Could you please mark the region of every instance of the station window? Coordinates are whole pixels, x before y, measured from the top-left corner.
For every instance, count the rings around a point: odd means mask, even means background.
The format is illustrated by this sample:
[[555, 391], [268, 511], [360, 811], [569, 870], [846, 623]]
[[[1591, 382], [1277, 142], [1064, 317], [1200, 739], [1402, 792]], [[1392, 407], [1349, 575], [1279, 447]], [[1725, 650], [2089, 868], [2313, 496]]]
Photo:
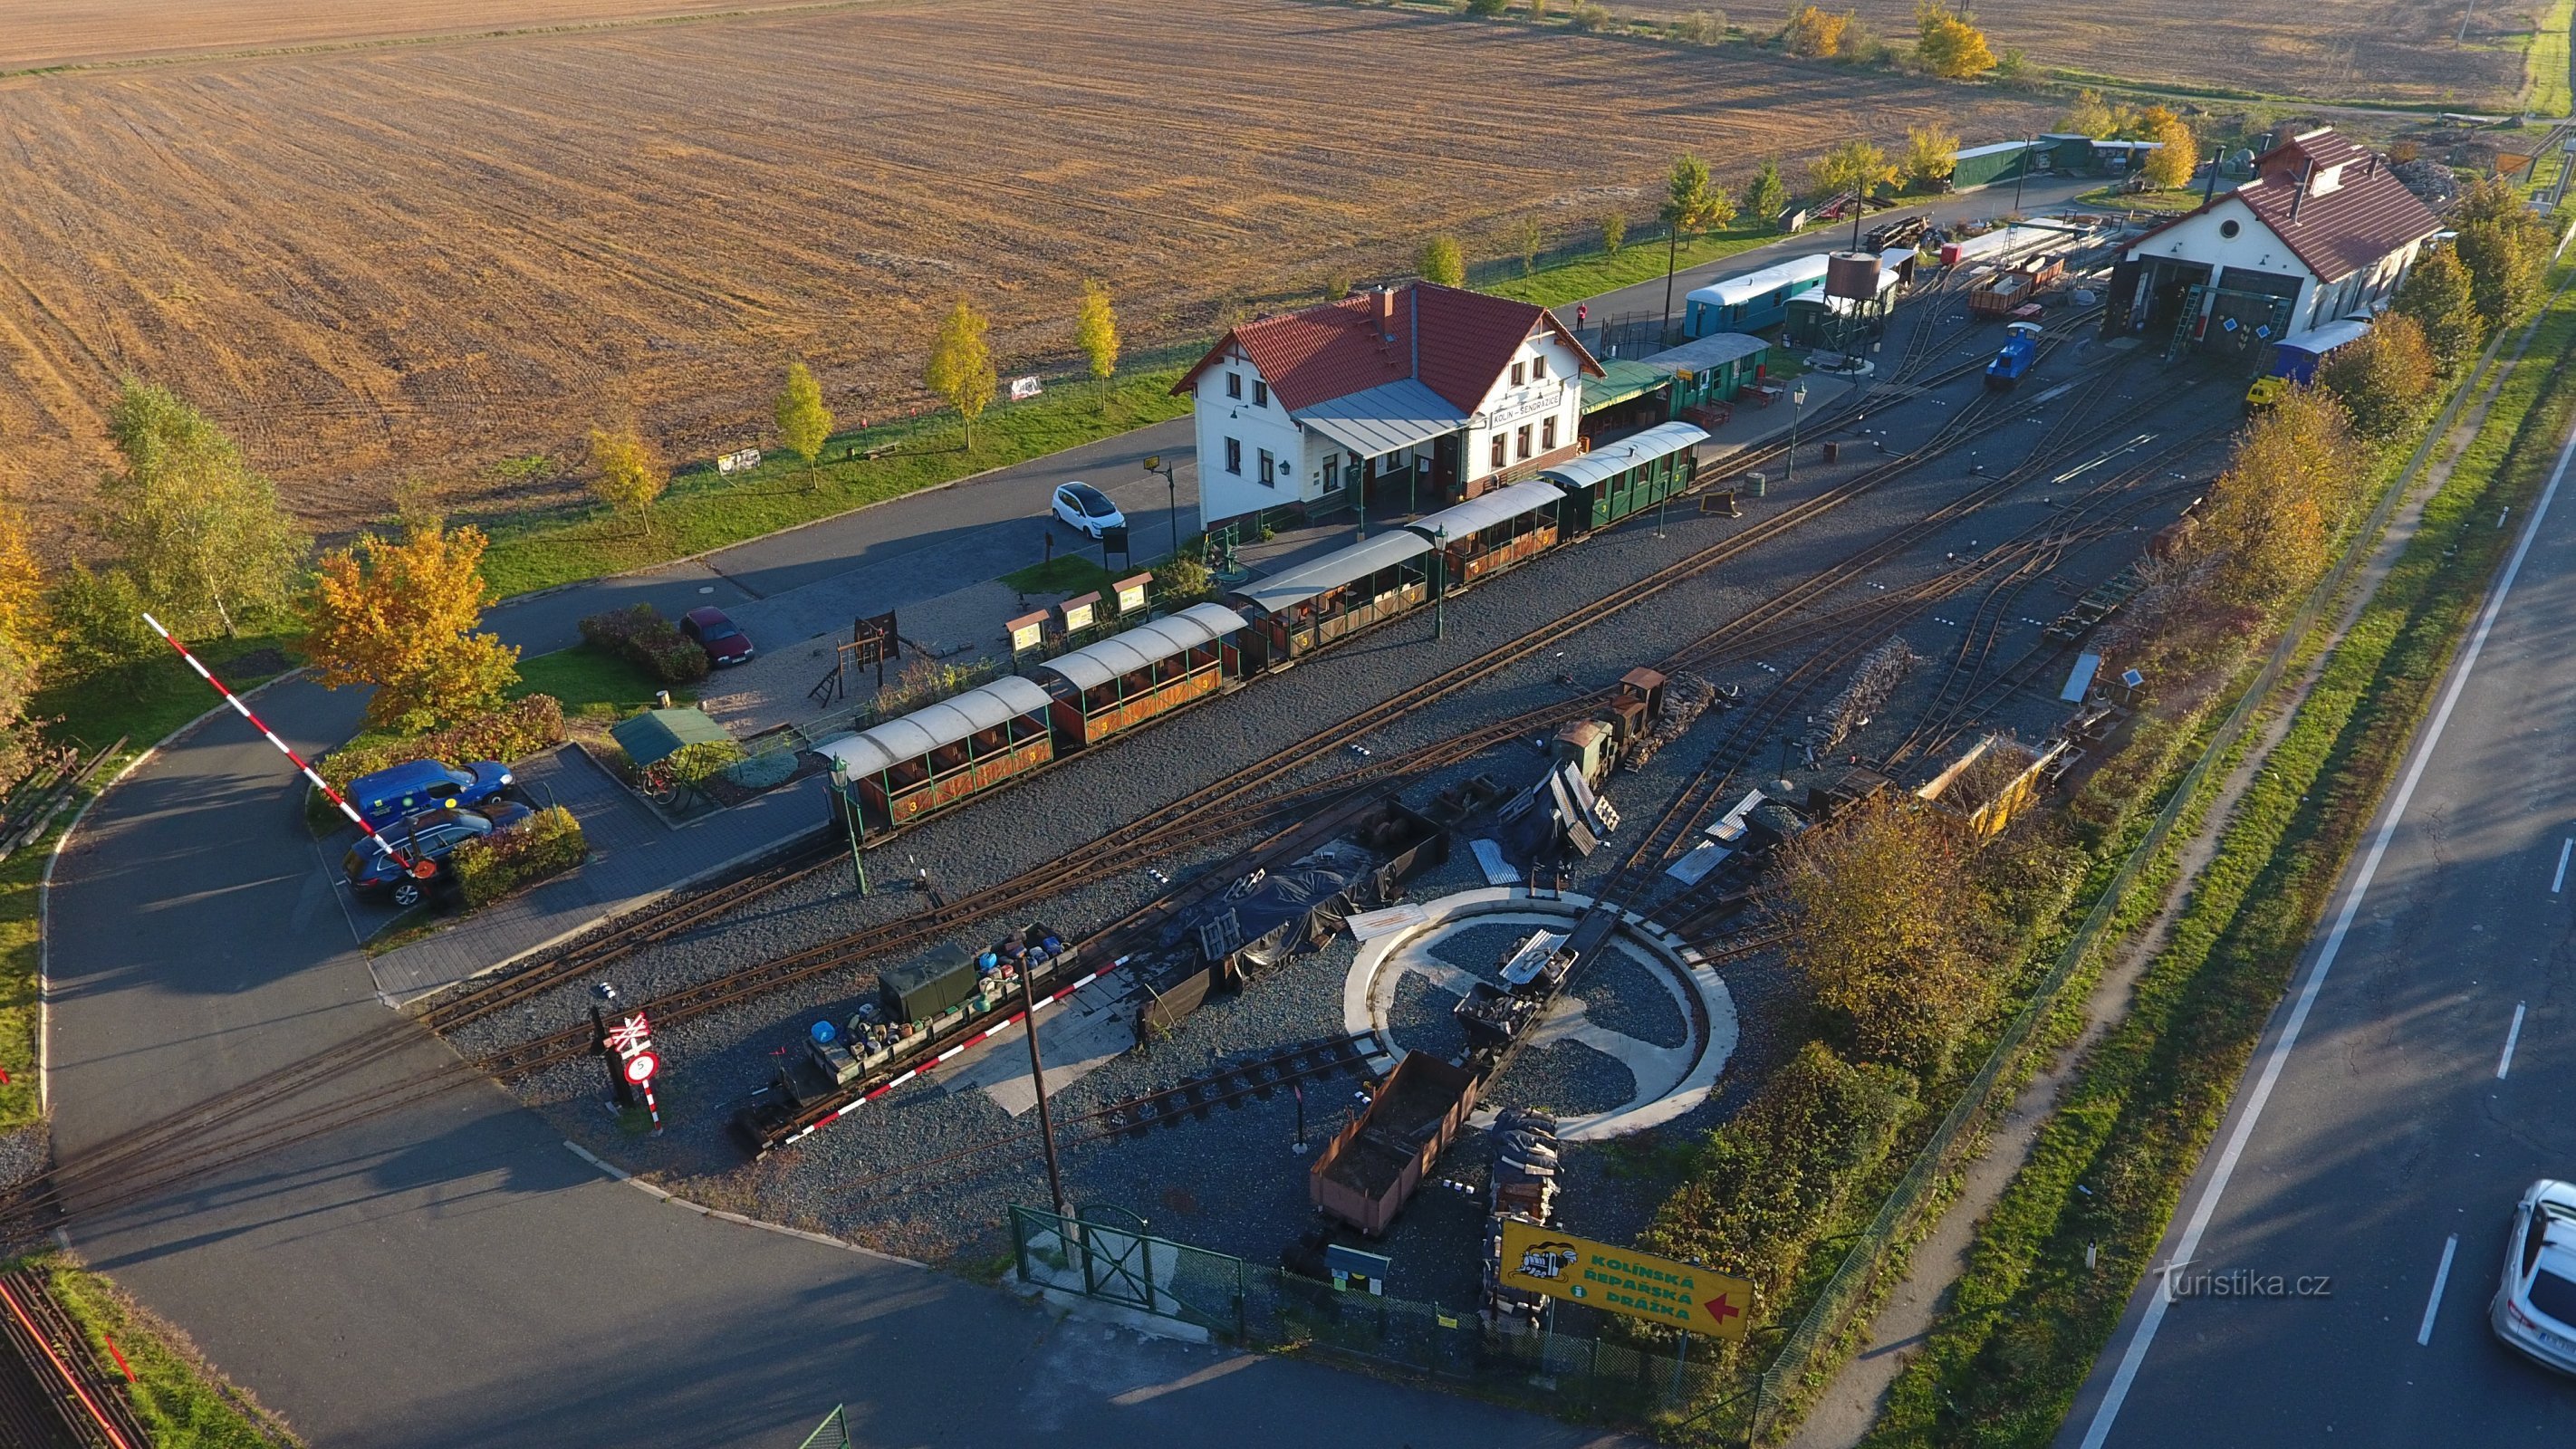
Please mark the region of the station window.
[[1266, 407], [1269, 400], [1269, 389], [1265, 380], [1255, 379], [1253, 386], [1253, 401], [1256, 406]]
[[1526, 379], [1526, 364], [1516, 360], [1510, 367], [1510, 384], [1515, 387], [1522, 386]]
[[1242, 398], [1242, 379], [1240, 375], [1229, 372], [1226, 376], [1226, 391], [1229, 398], [1238, 399]]
[[1516, 429], [1516, 458], [1525, 460], [1531, 456], [1532, 431], [1530, 425], [1522, 425]]
[[1545, 379], [1547, 375], [1547, 362], [1545, 356], [1534, 356], [1530, 361], [1530, 377], [1533, 382]]
[[1557, 447], [1558, 427], [1558, 419], [1552, 416], [1543, 420], [1541, 427], [1541, 451], [1552, 451]]
[[1498, 430], [1492, 435], [1490, 447], [1490, 466], [1497, 470], [1507, 465], [1506, 440], [1503, 434]]
[[1242, 475], [1242, 446], [1239, 439], [1227, 438], [1225, 442], [1225, 469], [1231, 474]]
[[1340, 486], [1341, 462], [1340, 455], [1328, 455], [1323, 461], [1323, 488], [1326, 493], [1337, 492]]
[[1266, 448], [1258, 450], [1258, 481], [1264, 486], [1275, 486], [1276, 466], [1273, 453]]

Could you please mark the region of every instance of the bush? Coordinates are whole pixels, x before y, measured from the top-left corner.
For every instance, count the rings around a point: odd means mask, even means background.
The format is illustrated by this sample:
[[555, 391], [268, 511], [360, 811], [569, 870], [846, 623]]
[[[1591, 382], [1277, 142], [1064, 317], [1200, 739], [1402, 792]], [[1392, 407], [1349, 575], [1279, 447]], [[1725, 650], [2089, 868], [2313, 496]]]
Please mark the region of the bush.
[[1672, 23], [1671, 32], [1676, 39], [1701, 46], [1715, 46], [1724, 41], [1728, 28], [1728, 19], [1723, 11], [1700, 10], [1688, 13]]
[[1617, 17], [1605, 6], [1585, 0], [1579, 0], [1569, 11], [1569, 23], [1575, 30], [1593, 33], [1609, 31], [1617, 24]]
[[706, 678], [712, 666], [704, 650], [686, 638], [650, 604], [640, 604], [583, 618], [578, 626], [587, 645], [629, 659], [664, 685], [690, 685]]
[[739, 743], [730, 740], [693, 742], [682, 746], [652, 767], [653, 772], [661, 774], [675, 784], [697, 786], [743, 760], [746, 754]]
[[1192, 602], [1208, 597], [1213, 585], [1212, 577], [1206, 563], [1194, 555], [1183, 554], [1156, 568], [1156, 582], [1173, 604]]
[[1488, 17], [1502, 14], [1507, 7], [1507, 0], [1466, 0], [1465, 7], [1466, 13], [1477, 16]]
[[459, 843], [450, 859], [467, 908], [476, 908], [581, 865], [587, 858], [587, 845], [579, 823], [567, 809], [556, 805], [539, 811], [514, 829]]
[[1638, 1247], [1750, 1278], [1768, 1317], [1777, 1317], [1778, 1297], [1798, 1277], [1814, 1244], [1828, 1231], [1851, 1193], [1883, 1160], [1897, 1129], [1915, 1109], [1905, 1075], [1889, 1068], [1854, 1066], [1811, 1040], [1749, 1100], [1735, 1118], [1710, 1134], [1688, 1181], [1662, 1205]]

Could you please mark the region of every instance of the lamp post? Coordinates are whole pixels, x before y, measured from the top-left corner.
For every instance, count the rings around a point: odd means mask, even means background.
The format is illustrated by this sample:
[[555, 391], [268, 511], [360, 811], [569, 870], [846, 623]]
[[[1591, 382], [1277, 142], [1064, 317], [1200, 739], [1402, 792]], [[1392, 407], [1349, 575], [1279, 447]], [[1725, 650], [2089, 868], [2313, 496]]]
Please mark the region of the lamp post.
[[[1447, 567], [1445, 544], [1448, 535], [1445, 526], [1435, 525], [1432, 530], [1434, 545], [1434, 564], [1433, 593], [1435, 621], [1435, 642], [1443, 637], [1445, 626], [1443, 610]], [[1300, 1098], [1301, 1124], [1301, 1142], [1302, 1138], [1302, 1098]]]
[[1144, 470], [1150, 473], [1160, 472], [1166, 479], [1168, 507], [1172, 537], [1172, 557], [1178, 559], [1180, 551], [1180, 539], [1176, 495], [1176, 466], [1167, 464], [1160, 455], [1148, 455], [1142, 460]]
[[1794, 466], [1801, 413], [1808, 391], [1804, 380], [1800, 379], [1793, 384], [1791, 395], [1793, 406], [1793, 419], [1788, 451], [1784, 461], [1784, 489], [1794, 485]]
[[858, 833], [858, 805], [852, 794], [852, 782], [842, 770], [836, 767], [829, 776], [833, 788], [839, 798], [852, 857], [858, 895], [863, 897], [870, 893]]

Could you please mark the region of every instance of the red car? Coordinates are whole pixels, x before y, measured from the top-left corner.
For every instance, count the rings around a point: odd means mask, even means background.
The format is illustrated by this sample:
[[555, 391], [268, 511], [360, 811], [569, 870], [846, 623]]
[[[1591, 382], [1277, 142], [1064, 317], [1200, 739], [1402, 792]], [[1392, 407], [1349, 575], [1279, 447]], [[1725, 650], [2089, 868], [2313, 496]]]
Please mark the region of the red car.
[[680, 622], [680, 632], [703, 648], [714, 665], [720, 667], [745, 663], [754, 656], [755, 650], [751, 639], [719, 607], [707, 606], [689, 611]]

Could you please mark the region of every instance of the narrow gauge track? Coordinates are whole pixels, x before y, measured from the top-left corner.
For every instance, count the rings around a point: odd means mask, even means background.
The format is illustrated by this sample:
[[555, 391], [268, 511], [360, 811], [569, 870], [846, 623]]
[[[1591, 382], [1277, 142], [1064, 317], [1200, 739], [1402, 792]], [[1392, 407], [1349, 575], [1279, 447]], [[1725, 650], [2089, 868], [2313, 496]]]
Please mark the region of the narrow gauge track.
[[[1444, 671], [1232, 777], [1172, 802], [1050, 864], [908, 919], [862, 943], [848, 938], [752, 968], [692, 991], [686, 1000], [657, 999], [644, 1005], [663, 1022], [686, 1019], [876, 954], [926, 944], [970, 922], [1042, 897], [1072, 871], [1146, 848], [1179, 849], [1241, 830], [1240, 817], [1210, 818], [1217, 807], [1238, 801], [1283, 767], [1313, 758], [1431, 701], [1483, 678], [1850, 501], [2007, 419], [1983, 421], [1994, 400], [1984, 396], [1959, 411], [1927, 442], [1576, 610], [1539, 632]], [[149, 1163], [151, 1178], [177, 1180], [220, 1163], [393, 1110], [402, 1100], [330, 1105], [266, 1122], [232, 1138], [210, 1139], [209, 1130], [304, 1091], [416, 1038], [404, 1023], [365, 1035], [182, 1110], [91, 1155], [60, 1166], [40, 1184], [0, 1200], [0, 1227], [31, 1222], [62, 1208], [66, 1188], [80, 1188], [96, 1209], [158, 1190], [131, 1180], [135, 1163]], [[445, 1032], [589, 973], [637, 945], [678, 933], [750, 898], [733, 889], [716, 908], [704, 891], [673, 908], [615, 927], [550, 962], [435, 1005], [419, 1022]], [[587, 1052], [589, 1029], [575, 1027], [430, 1074], [420, 1084], [429, 1094], [493, 1074], [525, 1073]], [[767, 891], [831, 863], [835, 857], [826, 844], [810, 859], [773, 866]], [[1730, 460], [1738, 469], [1780, 455], [1773, 447]], [[1976, 370], [1972, 359], [1928, 380], [1935, 384]]]

